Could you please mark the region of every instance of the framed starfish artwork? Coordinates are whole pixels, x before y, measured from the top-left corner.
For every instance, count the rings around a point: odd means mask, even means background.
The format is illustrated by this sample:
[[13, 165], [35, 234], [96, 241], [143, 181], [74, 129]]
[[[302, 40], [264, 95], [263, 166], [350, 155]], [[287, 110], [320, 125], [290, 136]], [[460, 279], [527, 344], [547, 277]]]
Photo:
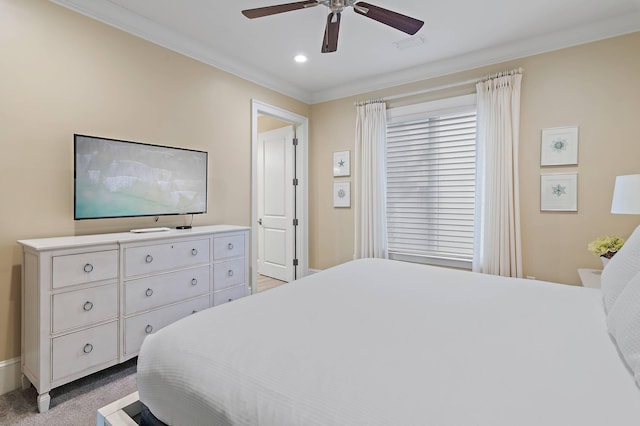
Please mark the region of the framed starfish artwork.
[[541, 174], [541, 211], [568, 211], [577, 212], [577, 173], [572, 173], [568, 174]]
[[344, 176], [350, 176], [350, 151], [339, 151], [333, 153], [333, 177]]
[[558, 128], [543, 129], [541, 139], [541, 166], [551, 166], [574, 165], [578, 165], [578, 127], [564, 127]]

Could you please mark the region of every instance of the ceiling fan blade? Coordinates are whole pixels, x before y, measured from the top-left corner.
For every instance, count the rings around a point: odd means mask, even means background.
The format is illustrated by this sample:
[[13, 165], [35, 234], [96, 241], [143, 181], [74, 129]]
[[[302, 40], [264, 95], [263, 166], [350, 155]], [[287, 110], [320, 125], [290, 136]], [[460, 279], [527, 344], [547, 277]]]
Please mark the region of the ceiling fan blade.
[[305, 8], [317, 6], [319, 3], [315, 0], [307, 0], [303, 1], [276, 5], [244, 10], [242, 12], [243, 15], [251, 19], [272, 15]]
[[337, 49], [339, 31], [341, 16], [340, 12], [333, 12], [328, 15], [321, 52], [324, 53], [335, 52]]
[[359, 2], [354, 5], [354, 11], [357, 13], [404, 32], [413, 35], [417, 33], [424, 24], [424, 22], [414, 18], [364, 2]]

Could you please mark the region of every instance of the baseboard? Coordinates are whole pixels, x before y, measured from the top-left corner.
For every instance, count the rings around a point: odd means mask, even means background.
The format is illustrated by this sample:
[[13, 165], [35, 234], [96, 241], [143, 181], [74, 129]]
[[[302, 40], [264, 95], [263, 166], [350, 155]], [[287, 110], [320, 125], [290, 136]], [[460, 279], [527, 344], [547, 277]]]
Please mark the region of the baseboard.
[[314, 269], [310, 269], [312, 268], [308, 269], [308, 273], [309, 275], [317, 273], [321, 271], [322, 270]]
[[21, 358], [17, 357], [6, 361], [0, 361], [0, 395], [10, 392], [21, 387], [21, 373], [20, 364]]

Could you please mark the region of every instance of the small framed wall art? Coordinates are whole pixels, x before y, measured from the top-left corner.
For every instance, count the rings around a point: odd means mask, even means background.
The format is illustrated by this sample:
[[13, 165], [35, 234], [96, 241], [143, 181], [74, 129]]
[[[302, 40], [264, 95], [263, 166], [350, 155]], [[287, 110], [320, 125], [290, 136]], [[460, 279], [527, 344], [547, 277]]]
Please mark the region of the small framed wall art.
[[350, 151], [339, 151], [333, 153], [333, 177], [344, 176], [350, 176]]
[[568, 211], [577, 212], [577, 173], [571, 173], [567, 174], [541, 174], [541, 211]]
[[334, 182], [333, 187], [333, 206], [339, 208], [350, 208], [350, 180], [345, 182]]
[[574, 165], [578, 165], [578, 126], [573, 127], [568, 127], [543, 129], [541, 137], [541, 166], [551, 166]]

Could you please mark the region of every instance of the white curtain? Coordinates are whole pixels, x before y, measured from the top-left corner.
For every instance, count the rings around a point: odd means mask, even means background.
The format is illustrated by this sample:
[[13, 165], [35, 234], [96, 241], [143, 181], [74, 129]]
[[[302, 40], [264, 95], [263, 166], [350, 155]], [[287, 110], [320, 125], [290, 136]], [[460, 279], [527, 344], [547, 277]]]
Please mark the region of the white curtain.
[[521, 240], [520, 227], [518, 166], [519, 122], [520, 110], [521, 70], [516, 70], [483, 80], [477, 84], [477, 164], [476, 231], [473, 267], [474, 271], [503, 276], [522, 277]]
[[386, 227], [386, 183], [385, 166], [386, 126], [386, 105], [384, 101], [374, 101], [356, 105], [357, 112], [355, 138], [354, 209], [355, 230], [354, 253], [354, 259], [371, 257], [382, 258], [388, 258]]

